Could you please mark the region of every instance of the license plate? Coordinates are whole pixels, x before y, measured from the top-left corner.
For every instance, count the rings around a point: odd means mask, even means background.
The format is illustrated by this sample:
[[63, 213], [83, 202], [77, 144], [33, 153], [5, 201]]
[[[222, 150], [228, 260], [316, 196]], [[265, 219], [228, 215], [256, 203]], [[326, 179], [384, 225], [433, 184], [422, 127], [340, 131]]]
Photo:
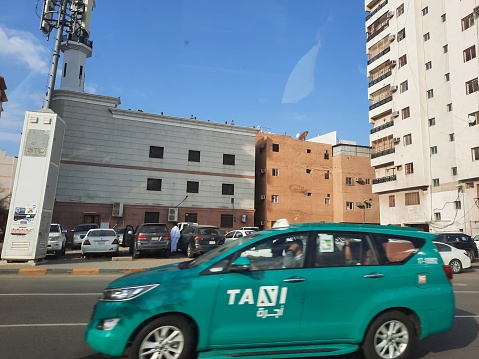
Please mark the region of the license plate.
[[213, 241], [209, 241], [209, 244], [215, 244], [217, 242]]
[[159, 240], [159, 237], [151, 237], [151, 240]]

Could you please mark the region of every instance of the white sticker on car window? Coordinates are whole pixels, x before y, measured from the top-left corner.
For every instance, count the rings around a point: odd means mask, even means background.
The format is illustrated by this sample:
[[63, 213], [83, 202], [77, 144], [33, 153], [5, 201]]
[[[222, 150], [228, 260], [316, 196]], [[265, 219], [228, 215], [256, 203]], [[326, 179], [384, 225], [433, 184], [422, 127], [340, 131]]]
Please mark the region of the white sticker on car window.
[[333, 235], [324, 234], [320, 234], [318, 235], [319, 243], [319, 251], [322, 253], [329, 253], [334, 252], [334, 240]]
[[436, 258], [418, 258], [418, 264], [438, 264], [438, 259]]

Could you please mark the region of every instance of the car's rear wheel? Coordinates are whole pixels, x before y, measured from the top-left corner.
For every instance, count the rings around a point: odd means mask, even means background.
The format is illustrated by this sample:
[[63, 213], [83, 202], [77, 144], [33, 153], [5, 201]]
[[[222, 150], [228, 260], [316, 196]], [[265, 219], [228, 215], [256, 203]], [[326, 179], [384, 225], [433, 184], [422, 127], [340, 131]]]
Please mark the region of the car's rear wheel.
[[131, 358], [138, 359], [162, 358], [181, 359], [191, 359], [196, 357], [196, 337], [195, 332], [191, 324], [185, 318], [180, 316], [171, 315], [164, 317], [158, 318], [147, 325], [137, 334], [133, 341], [131, 349]]
[[454, 274], [456, 274], [462, 272], [462, 265], [461, 261], [457, 259], [452, 259], [449, 264], [451, 267]]
[[187, 257], [190, 258], [194, 258], [195, 254], [195, 252], [192, 244], [190, 243], [188, 243], [187, 248]]
[[367, 331], [362, 347], [364, 355], [367, 359], [402, 359], [408, 357], [416, 340], [413, 324], [406, 314], [398, 311], [391, 311], [383, 314], [378, 317], [372, 322]]

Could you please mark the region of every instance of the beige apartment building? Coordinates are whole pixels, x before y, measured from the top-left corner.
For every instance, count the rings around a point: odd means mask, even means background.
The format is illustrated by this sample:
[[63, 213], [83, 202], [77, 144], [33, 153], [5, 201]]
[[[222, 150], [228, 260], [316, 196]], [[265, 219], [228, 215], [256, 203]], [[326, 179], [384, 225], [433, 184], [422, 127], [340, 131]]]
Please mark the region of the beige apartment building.
[[379, 197], [381, 224], [394, 224], [414, 226], [430, 232], [461, 231], [473, 235], [479, 233], [479, 89], [478, 82], [479, 70], [477, 54], [478, 40], [479, 4], [477, 0], [452, 1], [448, 0], [365, 0], [367, 14], [366, 21], [369, 87], [369, 122], [374, 125], [369, 136], [372, 148], [371, 165], [376, 169], [372, 189]]
[[296, 140], [289, 136], [260, 132], [256, 136], [256, 157], [255, 224], [261, 228], [270, 228], [278, 218], [287, 218], [290, 223], [323, 221], [330, 222], [379, 223], [378, 195], [372, 194], [372, 180], [374, 176], [374, 170], [370, 165], [370, 148], [347, 143], [333, 144], [320, 138], [305, 140], [305, 135]]
[[7, 219], [7, 214], [4, 210], [8, 210], [10, 203], [10, 198], [13, 188], [13, 183], [14, 181], [17, 162], [17, 157], [11, 156], [7, 156], [5, 150], [0, 150], [0, 229], [5, 230]]

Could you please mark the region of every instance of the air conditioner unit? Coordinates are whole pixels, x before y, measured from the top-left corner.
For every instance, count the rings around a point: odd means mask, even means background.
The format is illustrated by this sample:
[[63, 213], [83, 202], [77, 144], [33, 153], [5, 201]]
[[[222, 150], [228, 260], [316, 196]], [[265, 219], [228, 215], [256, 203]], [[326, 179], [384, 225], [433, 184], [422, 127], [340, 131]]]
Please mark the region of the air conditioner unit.
[[390, 60], [390, 67], [395, 67], [397, 63], [397, 61], [395, 60]]
[[168, 211], [168, 221], [171, 222], [176, 222], [178, 219], [178, 208], [169, 208]]
[[265, 225], [265, 221], [263, 220], [261, 220], [260, 223], [260, 225]]
[[118, 202], [114, 202], [113, 204], [112, 213], [112, 217], [122, 217], [123, 215], [123, 203]]
[[248, 215], [245, 214], [241, 215], [241, 222], [245, 223], [246, 221], [247, 223], [247, 216]]
[[263, 174], [266, 173], [266, 169], [264, 168], [263, 168], [259, 171]]
[[389, 11], [387, 15], [388, 17], [389, 18], [395, 17], [394, 16], [394, 12], [393, 11]]
[[399, 111], [393, 111], [392, 113], [392, 117], [398, 117], [399, 115]]
[[479, 6], [475, 6], [473, 10], [474, 14], [479, 15]]
[[261, 195], [260, 198], [261, 200], [265, 200], [266, 199], [266, 195]]
[[396, 144], [400, 143], [400, 137], [397, 137], [393, 139], [393, 142]]
[[391, 85], [390, 87], [390, 91], [393, 92], [397, 91], [398, 87], [397, 85]]
[[389, 35], [388, 39], [391, 43], [392, 42], [395, 40], [395, 36], [396, 35], [393, 34]]
[[359, 183], [362, 183], [363, 181], [363, 179], [361, 178], [356, 178], [355, 181]]
[[366, 205], [362, 202], [356, 202], [356, 206], [359, 208], [362, 208]]

